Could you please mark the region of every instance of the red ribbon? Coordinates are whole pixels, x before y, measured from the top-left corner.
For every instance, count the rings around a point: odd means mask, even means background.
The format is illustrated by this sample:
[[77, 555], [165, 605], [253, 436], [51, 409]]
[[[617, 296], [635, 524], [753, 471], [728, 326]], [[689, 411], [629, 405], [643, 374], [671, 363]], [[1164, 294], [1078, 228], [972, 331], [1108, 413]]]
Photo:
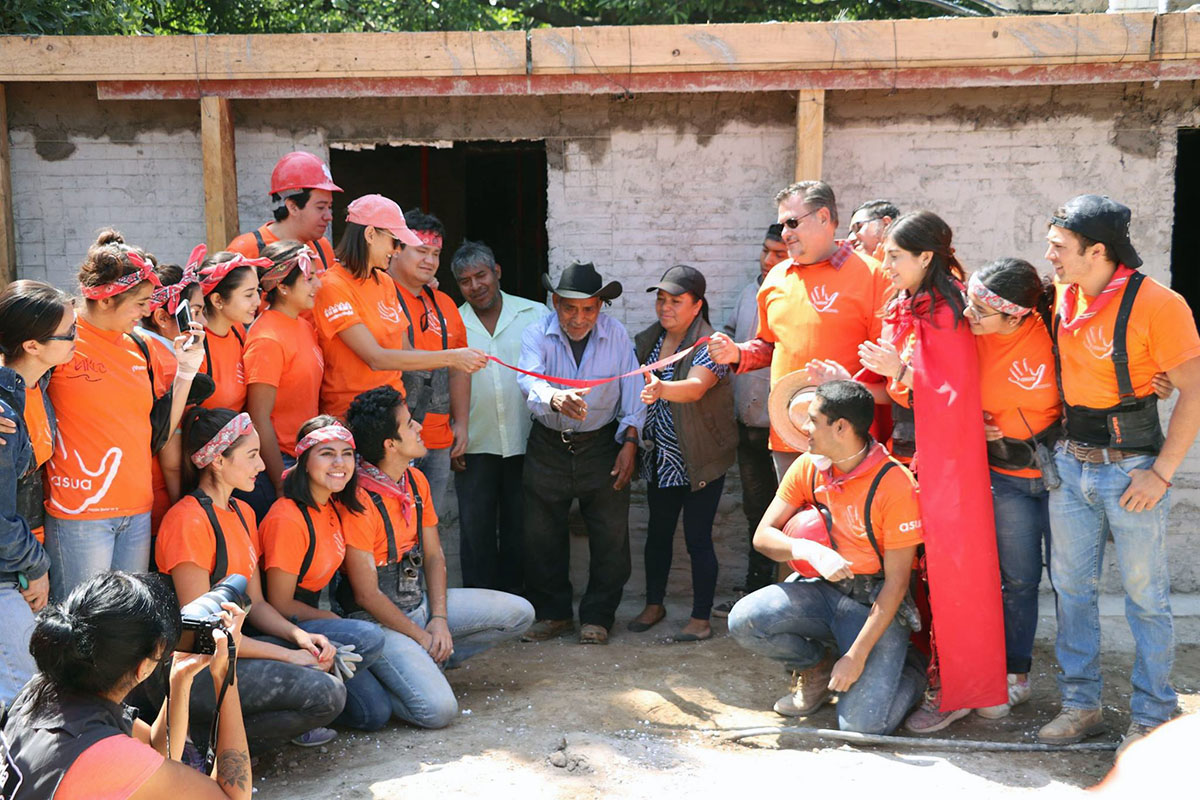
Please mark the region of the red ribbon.
[[673, 355], [637, 369], [617, 376], [597, 379], [576, 379], [551, 376], [526, 370], [506, 363], [494, 356], [489, 355], [488, 359], [504, 367], [523, 374], [549, 382], [574, 388], [588, 388], [605, 384], [629, 377], [654, 371], [679, 361], [692, 351], [709, 341], [709, 337], [703, 337], [697, 341], [690, 347]]

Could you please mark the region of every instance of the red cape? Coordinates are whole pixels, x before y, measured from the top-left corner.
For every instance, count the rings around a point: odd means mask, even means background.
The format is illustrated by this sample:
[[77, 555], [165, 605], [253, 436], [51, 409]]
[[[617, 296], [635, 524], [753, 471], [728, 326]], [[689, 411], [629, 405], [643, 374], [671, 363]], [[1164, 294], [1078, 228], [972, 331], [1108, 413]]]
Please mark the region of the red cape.
[[974, 337], [964, 320], [955, 325], [953, 309], [942, 299], [935, 306], [932, 322], [923, 315], [898, 319], [898, 335], [915, 330], [913, 392], [920, 502], [932, 616], [932, 634], [940, 671], [941, 711], [997, 705], [1007, 702], [1006, 659], [1001, 585], [981, 401], [980, 374]]

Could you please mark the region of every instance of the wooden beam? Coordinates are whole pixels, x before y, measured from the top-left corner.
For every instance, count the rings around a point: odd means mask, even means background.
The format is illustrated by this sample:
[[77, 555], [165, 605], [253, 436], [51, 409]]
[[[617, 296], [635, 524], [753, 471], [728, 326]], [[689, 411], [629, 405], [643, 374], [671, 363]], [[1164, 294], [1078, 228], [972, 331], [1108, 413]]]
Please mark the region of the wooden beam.
[[799, 91], [797, 96], [795, 180], [822, 180], [825, 93], [823, 89], [804, 89]]
[[5, 286], [18, 278], [16, 255], [15, 226], [11, 177], [10, 146], [8, 133], [6, 91], [4, 84], [0, 82], [0, 286]]
[[211, 96], [201, 97], [201, 137], [203, 164], [203, 179], [205, 203], [206, 241], [210, 252], [223, 249], [239, 232], [234, 131], [228, 98]]

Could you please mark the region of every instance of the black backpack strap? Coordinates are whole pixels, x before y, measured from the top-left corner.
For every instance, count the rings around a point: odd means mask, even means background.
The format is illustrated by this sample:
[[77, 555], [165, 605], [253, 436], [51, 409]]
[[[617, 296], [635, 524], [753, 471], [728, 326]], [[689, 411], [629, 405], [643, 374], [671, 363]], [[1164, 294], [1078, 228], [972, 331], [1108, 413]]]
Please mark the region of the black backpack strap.
[[442, 351], [448, 350], [448, 334], [446, 320], [440, 307], [432, 290], [428, 285], [424, 287], [424, 291], [437, 314], [441, 328]]
[[205, 371], [208, 377], [211, 379], [213, 378], [213, 361], [207, 336], [205, 336], [203, 340], [203, 345], [205, 356]]
[[871, 483], [866, 497], [864, 511], [864, 526], [866, 535], [879, 560], [881, 572], [884, 567], [884, 560], [883, 553], [874, 534], [871, 516], [871, 510], [875, 496], [883, 478], [892, 468], [898, 466], [897, 462], [889, 459], [884, 464]]
[[128, 334], [140, 351], [146, 362], [147, 372], [150, 382], [153, 399], [157, 399], [154, 390], [154, 376], [150, 351], [146, 342], [142, 340], [138, 334], [132, 332]]
[[258, 247], [258, 252], [255, 256], [261, 256], [262, 251], [266, 246], [265, 241], [259, 229], [254, 229], [253, 235]]
[[308, 510], [304, 503], [294, 500], [301, 513], [306, 525], [308, 532], [308, 543], [305, 555], [300, 568], [297, 578], [297, 588], [303, 579], [311, 566], [315, 554], [316, 540], [316, 535], [314, 526]]
[[387, 562], [389, 565], [395, 563], [398, 558], [394, 529], [392, 522], [380, 494], [370, 491], [366, 491], [381, 517], [385, 528], [387, 543]]
[[238, 341], [240, 346], [244, 347], [245, 343], [245, 339], [243, 334], [239, 332], [237, 324], [233, 324], [230, 329], [234, 336]]
[[810, 494], [812, 498], [812, 504], [818, 511], [824, 521], [829, 538], [831, 550], [837, 551], [836, 539], [833, 536], [833, 522], [832, 511], [824, 504], [820, 503], [816, 500], [815, 493], [816, 486], [815, 482], [818, 470], [814, 467], [810, 481]]
[[1059, 331], [1062, 319], [1060, 313], [1056, 311], [1053, 317], [1050, 334], [1052, 343], [1052, 351], [1055, 363], [1055, 376], [1060, 400], [1065, 406], [1065, 396], [1063, 388], [1061, 359], [1059, 348]]
[[321, 240], [317, 240], [312, 243], [315, 250], [322, 263], [325, 270], [329, 270], [330, 266], [327, 257], [325, 254], [324, 249], [321, 245]]
[[409, 324], [408, 334], [411, 349], [416, 349], [414, 328], [415, 324], [406, 303], [403, 298], [402, 292], [397, 284], [396, 295], [398, 301]]
[[406, 469], [406, 478], [415, 503], [415, 522], [416, 526], [417, 542], [415, 547], [416, 551], [423, 554], [423, 500], [413, 477], [412, 469]]
[[1128, 280], [1117, 315], [1114, 327], [1112, 345], [1112, 355], [1118, 387], [1119, 405], [1126, 406], [1136, 404], [1138, 399], [1135, 394], [1129, 370], [1129, 359], [1127, 343], [1127, 328], [1135, 298], [1145, 277], [1142, 273], [1135, 271]]
[[[189, 495], [196, 499], [206, 515], [213, 532], [215, 544], [215, 561], [213, 571], [210, 575], [210, 585], [223, 580], [228, 574], [228, 554], [225, 536], [215, 513], [214, 505], [210, 497], [203, 490], [198, 489]], [[236, 510], [244, 528], [249, 532], [241, 513], [234, 504]]]

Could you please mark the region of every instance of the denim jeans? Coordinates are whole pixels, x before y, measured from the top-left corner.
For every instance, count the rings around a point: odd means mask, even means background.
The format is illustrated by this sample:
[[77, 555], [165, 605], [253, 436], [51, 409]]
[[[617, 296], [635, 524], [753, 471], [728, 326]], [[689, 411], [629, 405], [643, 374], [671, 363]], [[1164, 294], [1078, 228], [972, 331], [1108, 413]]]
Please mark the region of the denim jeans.
[[0, 618], [3, 622], [0, 626], [0, 704], [9, 705], [22, 687], [38, 670], [29, 650], [29, 643], [36, 619], [15, 583], [0, 584]]
[[650, 482], [647, 489], [649, 516], [645, 551], [647, 604], [661, 605], [665, 597], [673, 553], [674, 534], [682, 511], [685, 540], [691, 563], [693, 602], [691, 617], [706, 620], [710, 618], [718, 571], [718, 564], [712, 541], [712, 525], [725, 482], [723, 475], [694, 493], [689, 486], [660, 488]]
[[426, 455], [414, 461], [413, 465], [424, 474], [429, 483], [430, 495], [439, 518], [446, 512], [445, 501], [445, 495], [450, 477], [450, 447], [445, 448], [428, 450]]
[[752, 427], [739, 423], [739, 443], [737, 453], [739, 474], [742, 485], [742, 503], [748, 526], [748, 561], [744, 589], [747, 594], [774, 583], [777, 568], [775, 563], [754, 548], [752, 542], [757, 526], [775, 495], [778, 483], [774, 470], [773, 460], [769, 448], [769, 428]]
[[[728, 620], [730, 635], [744, 648], [784, 663], [788, 669], [801, 670], [818, 664], [830, 644], [839, 656], [846, 653], [866, 622], [871, 608], [844, 595], [820, 578], [771, 585], [744, 597], [733, 607]], [[925, 671], [909, 657], [909, 630], [894, 618], [870, 652], [860, 677], [849, 690], [840, 695], [837, 705], [839, 727], [843, 730], [886, 734], [895, 730], [909, 711], [920, 699], [926, 683]]]
[[497, 454], [478, 453], [465, 455], [465, 470], [455, 473], [455, 485], [458, 498], [460, 541], [460, 559], [464, 587], [484, 588], [520, 594], [524, 592], [522, 539], [524, 520], [522, 485], [524, 456], [518, 455], [505, 458]]
[[382, 728], [390, 717], [388, 694], [371, 670], [383, 653], [384, 641], [382, 628], [377, 624], [361, 620], [339, 618], [335, 619], [317, 619], [298, 622], [298, 627], [310, 633], [317, 633], [325, 636], [332, 642], [342, 645], [355, 645], [355, 651], [363, 657], [363, 661], [358, 663], [354, 677], [346, 683], [346, 702], [343, 712], [334, 720], [337, 725], [371, 731]]
[[1169, 681], [1174, 655], [1173, 625], [1169, 597], [1169, 578], [1165, 540], [1170, 490], [1151, 511], [1131, 512], [1121, 508], [1118, 501], [1130, 482], [1129, 471], [1151, 467], [1154, 456], [1139, 456], [1108, 464], [1085, 464], [1058, 447], [1055, 458], [1063, 485], [1049, 494], [1052, 537], [1051, 573], [1057, 596], [1058, 630], [1056, 652], [1061, 670], [1059, 684], [1064, 708], [1097, 709], [1101, 707], [1100, 634], [1098, 590], [1107, 535], [1111, 532], [1126, 596], [1125, 611], [1135, 644], [1132, 684], [1131, 721], [1152, 727], [1166, 721], [1174, 712], [1178, 701]]
[[[441, 728], [449, 724], [458, 714], [457, 702], [442, 669], [416, 640], [394, 630], [383, 628], [384, 643], [383, 656], [372, 666], [372, 671], [389, 692], [390, 711], [398, 718], [422, 728]], [[516, 595], [484, 589], [447, 589], [447, 623], [453, 642], [454, 652], [444, 666], [452, 668], [502, 641], [520, 636], [533, 623], [534, 609], [526, 600]], [[406, 613], [413, 622], [424, 629], [430, 616], [427, 595], [421, 605]]]
[[994, 471], [990, 472], [1003, 598], [1007, 665], [1007, 672], [1011, 674], [1026, 674], [1031, 670], [1034, 639], [1038, 620], [1038, 592], [1044, 561], [1050, 551], [1049, 495], [1041, 478], [1024, 478], [1004, 474]]
[[138, 515], [97, 519], [61, 519], [48, 514], [45, 519], [45, 547], [51, 559], [50, 580], [51, 600], [64, 601], [71, 590], [95, 576], [110, 569], [132, 572], [146, 572], [149, 563], [151, 536], [151, 515], [148, 511]]

